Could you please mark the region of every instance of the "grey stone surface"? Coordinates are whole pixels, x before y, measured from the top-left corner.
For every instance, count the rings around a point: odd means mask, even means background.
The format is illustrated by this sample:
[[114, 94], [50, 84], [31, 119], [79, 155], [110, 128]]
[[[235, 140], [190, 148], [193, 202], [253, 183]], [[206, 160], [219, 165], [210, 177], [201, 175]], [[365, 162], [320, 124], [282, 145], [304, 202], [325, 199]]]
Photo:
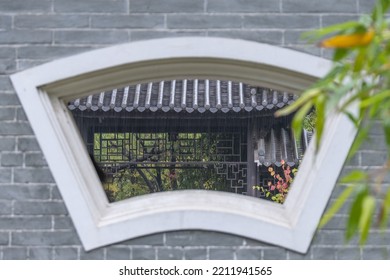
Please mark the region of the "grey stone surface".
[[337, 250], [337, 259], [344, 260], [360, 260], [361, 258], [361, 251], [359, 247], [355, 247], [353, 248], [341, 248]]
[[8, 245], [9, 241], [9, 233], [7, 232], [0, 232], [0, 245]]
[[[0, 215], [8, 215], [12, 213], [12, 206], [11, 201], [7, 200], [0, 200]], [[0, 193], [2, 188], [0, 186]]]
[[54, 259], [59, 260], [73, 260], [78, 259], [78, 248], [74, 247], [54, 247]]
[[371, 166], [369, 167], [376, 166], [383, 166], [387, 160], [387, 154], [382, 152], [371, 152], [373, 151], [368, 152], [362, 151], [364, 152], [361, 152], [361, 161], [362, 166]]
[[362, 257], [363, 260], [389, 260], [390, 258], [389, 251], [384, 247], [379, 247], [375, 248], [363, 248]]
[[202, 12], [204, 9], [204, 4], [202, 0], [194, 1], [172, 0], [167, 0], [163, 1], [157, 0], [130, 0], [130, 12], [138, 12], [161, 13], [184, 12], [190, 13], [191, 12]]
[[0, 183], [10, 183], [11, 181], [12, 174], [12, 170], [8, 168], [7, 169], [3, 168], [0, 168]]
[[127, 0], [92, 0], [88, 1], [70, 0], [65, 1], [59, 0], [54, 0], [54, 12], [73, 13], [125, 13], [127, 9]]
[[236, 256], [238, 260], [260, 260], [261, 258], [261, 250], [259, 249], [244, 248], [242, 249], [237, 250]]
[[27, 230], [36, 229], [49, 229], [53, 226], [52, 225], [50, 217], [0, 217], [0, 230], [12, 230], [29, 229]]
[[[12, 85], [8, 77], [6, 76], [1, 75], [0, 78], [0, 89], [1, 89], [0, 91], [11, 91], [13, 89], [12, 86]], [[1, 33], [0, 36], [1, 37]], [[0, 39], [1, 41], [1, 38]]]
[[47, 166], [47, 163], [42, 153], [38, 152], [39, 153], [26, 153], [25, 158], [25, 164], [26, 166], [39, 167]]
[[0, 31], [0, 44], [47, 44], [51, 43], [52, 39], [52, 34], [50, 31], [38, 30], [13, 30], [11, 31]]
[[279, 0], [226, 0], [222, 1], [218, 0], [208, 0], [207, 11], [212, 12], [252, 12], [256, 11], [261, 13], [274, 12], [280, 12], [280, 7]]
[[0, 108], [0, 121], [10, 121], [15, 119], [15, 112], [16, 112], [15, 108], [5, 107], [4, 108]]
[[125, 243], [123, 244], [136, 246], [141, 245], [146, 245], [157, 246], [164, 245], [164, 238], [163, 234], [152, 234], [154, 235], [150, 235], [133, 239], [123, 242]]
[[18, 150], [23, 152], [30, 151], [41, 151], [41, 150], [37, 141], [35, 137], [19, 137], [18, 140]]
[[69, 230], [73, 228], [73, 224], [70, 218], [71, 217], [66, 216], [64, 217], [60, 216], [56, 216], [55, 218], [54, 216], [54, 229], [69, 229]]
[[184, 259], [189, 260], [203, 260], [207, 259], [207, 249], [205, 248], [184, 248]]
[[282, 0], [283, 6], [283, 12], [287, 12], [287, 13], [291, 12], [296, 13], [300, 12], [311, 13], [357, 13], [357, 0], [345, 0], [341, 1], [335, 0], [326, 0], [328, 1], [316, 0], [309, 1], [301, 0]]
[[235, 249], [225, 248], [213, 248], [209, 249], [209, 259], [212, 260], [231, 260], [235, 259]]
[[59, 58], [64, 56], [68, 56], [79, 53], [87, 51], [92, 48], [87, 46], [83, 47], [72, 46], [68, 47], [58, 46], [24, 46], [19, 48], [18, 49], [18, 59], [33, 59], [35, 60], [44, 59]]
[[12, 245], [21, 246], [50, 246], [73, 245], [78, 245], [80, 244], [79, 240], [75, 231], [40, 231], [42, 232], [36, 231], [32, 232], [26, 231], [18, 232], [12, 232]]
[[359, 0], [359, 12], [362, 13], [370, 13], [374, 7], [376, 2], [378, 1], [374, 0]]
[[156, 258], [156, 249], [147, 247], [148, 248], [142, 248], [136, 247], [132, 249], [132, 259], [137, 260], [155, 260]]
[[11, 152], [13, 153], [3, 153], [1, 156], [1, 165], [4, 166], [19, 166], [23, 164], [23, 158], [24, 158], [23, 154], [19, 153]]
[[263, 249], [263, 259], [267, 260], [271, 260], [286, 259], [287, 257], [287, 250], [282, 248], [266, 248], [268, 249]]
[[111, 260], [126, 260], [130, 259], [130, 248], [128, 247], [109, 247], [108, 249], [107, 247], [106, 258], [106, 259]]
[[157, 251], [157, 259], [162, 260], [178, 260], [183, 259], [183, 250], [179, 248], [158, 248]]
[[12, 17], [10, 16], [4, 16], [0, 15], [0, 30], [6, 30], [11, 28], [12, 22]]
[[322, 26], [324, 27], [335, 24], [341, 23], [347, 21], [351, 21], [360, 19], [358, 15], [324, 15], [320, 18], [322, 18]]
[[205, 32], [195, 31], [155, 31], [151, 30], [153, 31], [131, 31], [130, 35], [131, 41], [136, 41], [153, 39], [164, 38], [191, 36], [205, 36], [206, 34]]
[[29, 12], [49, 12], [51, 8], [52, 1], [50, 0], [31, 0], [27, 1], [23, 0], [1, 0], [1, 8], [0, 13], [3, 12], [14, 12], [18, 13]]
[[15, 183], [54, 183], [54, 180], [51, 173], [48, 169], [27, 168], [23, 169], [19, 168], [14, 170], [14, 179]]
[[50, 189], [46, 184], [41, 185], [37, 185], [13, 184], [4, 185], [0, 186], [0, 199], [15, 200], [21, 200], [38, 199], [45, 200], [50, 198]]
[[130, 29], [149, 29], [160, 28], [164, 27], [164, 16], [152, 14], [150, 15], [140, 14], [142, 15], [125, 15], [121, 16], [115, 15], [107, 15], [91, 16], [91, 24], [92, 28], [100, 28], [104, 29], [109, 28], [114, 28], [123, 29], [121, 28]]
[[240, 30], [218, 31], [209, 31], [208, 34], [209, 36], [220, 37], [234, 38], [247, 40], [276, 45], [281, 45], [282, 43], [283, 34], [282, 31], [249, 30], [251, 31], [245, 30]]
[[30, 126], [27, 122], [3, 122], [0, 127], [0, 135], [32, 135], [32, 130]]
[[51, 247], [33, 247], [29, 248], [29, 259], [34, 260], [49, 260], [53, 259], [53, 248]]
[[242, 24], [242, 16], [234, 15], [210, 15], [198, 14], [190, 16], [183, 14], [173, 15], [167, 15], [167, 27], [174, 29], [212, 29], [241, 28]]
[[[15, 138], [7, 137], [0, 137], [0, 151], [14, 151], [16, 147], [16, 142]], [[1, 99], [1, 95], [0, 97]]]
[[17, 121], [26, 121], [28, 120], [23, 108], [19, 107], [20, 108], [16, 108], [16, 117]]
[[336, 258], [336, 251], [334, 248], [322, 247], [315, 247], [312, 249], [313, 255], [313, 259], [318, 260], [335, 260]]
[[290, 29], [294, 28], [305, 29], [314, 29], [320, 27], [320, 17], [311, 15], [292, 15], [286, 14], [282, 15], [268, 14], [258, 15], [244, 16], [243, 21], [243, 27], [246, 28], [274, 29]]
[[243, 244], [243, 238], [221, 233], [215, 233], [217, 232], [212, 233], [203, 231], [191, 231], [185, 232], [187, 231], [179, 232], [172, 232], [166, 234], [166, 245], [171, 246], [239, 246]]
[[[20, 105], [20, 103], [18, 97], [17, 98], [16, 94], [10, 94], [4, 93], [6, 94], [0, 94], [0, 106], [7, 106]], [[4, 81], [0, 81], [0, 83], [4, 83], [6, 86], [7, 87], [4, 87], [0, 88], [0, 92], [3, 90], [7, 90], [8, 86], [8, 85], [5, 84], [6, 82]], [[9, 82], [8, 78], [7, 81]]]
[[3, 259], [6, 260], [24, 260], [28, 259], [27, 248], [23, 247], [3, 247], [2, 251], [3, 253]]
[[16, 61], [12, 59], [0, 59], [0, 75], [3, 74], [13, 73], [16, 69]]
[[83, 250], [81, 250], [80, 255], [80, 259], [83, 260], [100, 260], [104, 259], [105, 255], [105, 248], [101, 248], [97, 249], [86, 252]]
[[67, 211], [65, 206], [63, 202], [43, 201], [36, 202], [34, 201], [16, 201], [14, 205], [14, 213], [17, 215], [66, 215]]
[[116, 44], [125, 42], [129, 41], [129, 37], [128, 32], [124, 31], [112, 30], [107, 31], [97, 30], [79, 30], [75, 31], [71, 30], [65, 31], [59, 31], [55, 32], [54, 37], [55, 44], [98, 44], [102, 45], [107, 44]]
[[89, 27], [89, 18], [85, 16], [77, 15], [25, 15], [21, 16], [15, 16], [14, 23], [17, 28], [26, 29], [50, 29], [71, 28], [85, 28]]

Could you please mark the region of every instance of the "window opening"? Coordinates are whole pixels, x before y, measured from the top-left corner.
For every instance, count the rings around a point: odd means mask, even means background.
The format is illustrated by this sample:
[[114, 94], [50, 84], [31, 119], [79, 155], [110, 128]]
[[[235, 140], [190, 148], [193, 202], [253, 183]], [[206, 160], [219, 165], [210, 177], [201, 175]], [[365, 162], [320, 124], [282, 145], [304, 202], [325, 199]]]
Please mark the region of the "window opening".
[[294, 102], [297, 96], [287, 93], [230, 81], [188, 79], [184, 80], [161, 81], [134, 85], [90, 95], [69, 102], [68, 107], [72, 113], [91, 157], [102, 181], [108, 200], [114, 202], [136, 196], [158, 192], [191, 189], [223, 191], [258, 197], [283, 203], [287, 194], [290, 183], [282, 182], [293, 178], [312, 135], [305, 130], [301, 139], [295, 139], [290, 126], [291, 117], [276, 119], [272, 116], [276, 110]]

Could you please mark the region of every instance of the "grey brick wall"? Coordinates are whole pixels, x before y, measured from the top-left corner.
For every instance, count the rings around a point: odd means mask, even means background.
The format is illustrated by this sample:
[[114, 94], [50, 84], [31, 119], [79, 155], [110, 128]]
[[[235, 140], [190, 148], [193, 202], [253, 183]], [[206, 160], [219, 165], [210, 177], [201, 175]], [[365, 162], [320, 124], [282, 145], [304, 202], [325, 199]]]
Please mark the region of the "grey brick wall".
[[[162, 233], [130, 240], [86, 253], [83, 249], [41, 151], [8, 78], [10, 74], [54, 59], [117, 43], [161, 37], [192, 36], [216, 36], [247, 39], [294, 49], [320, 56], [329, 57], [329, 53], [306, 44], [300, 38], [301, 32], [346, 20], [357, 18], [359, 14], [370, 11], [374, 0], [346, 0], [342, 1], [302, 0], [66, 0], [0, 0], [0, 258], [5, 259], [388, 259], [390, 251], [390, 228], [383, 234], [374, 229], [366, 247], [360, 248], [356, 240], [345, 245], [343, 232], [348, 210], [347, 206], [323, 229], [317, 232], [309, 251], [305, 256], [280, 248], [237, 236], [213, 232], [183, 231]], [[353, 160], [345, 165], [344, 172], [353, 168], [377, 169], [384, 160], [385, 145], [382, 132], [374, 127], [371, 138]], [[335, 199], [344, 186], [338, 186], [331, 197]]]

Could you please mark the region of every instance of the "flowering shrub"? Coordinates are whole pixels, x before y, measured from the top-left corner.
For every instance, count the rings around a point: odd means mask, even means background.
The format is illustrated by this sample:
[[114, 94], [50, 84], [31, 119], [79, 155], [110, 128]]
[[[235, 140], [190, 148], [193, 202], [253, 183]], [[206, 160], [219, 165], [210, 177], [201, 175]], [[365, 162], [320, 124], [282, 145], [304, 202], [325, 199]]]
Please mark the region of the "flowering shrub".
[[273, 179], [272, 181], [268, 181], [267, 186], [254, 186], [253, 188], [258, 190], [264, 193], [266, 198], [270, 198], [271, 200], [282, 204], [285, 200], [288, 192], [296, 174], [298, 170], [295, 168], [291, 169], [290, 165], [289, 167], [282, 159], [280, 170], [275, 169], [269, 166], [268, 171], [270, 175]]

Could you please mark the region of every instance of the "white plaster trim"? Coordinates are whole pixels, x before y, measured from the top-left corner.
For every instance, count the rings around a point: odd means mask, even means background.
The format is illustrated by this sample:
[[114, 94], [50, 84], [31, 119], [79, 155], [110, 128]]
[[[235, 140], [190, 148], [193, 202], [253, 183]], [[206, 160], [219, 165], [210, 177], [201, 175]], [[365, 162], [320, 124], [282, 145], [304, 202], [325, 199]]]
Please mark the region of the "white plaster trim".
[[306, 252], [356, 133], [349, 120], [341, 115], [332, 115], [325, 129], [323, 143], [316, 158], [312, 147], [307, 151], [286, 203], [281, 205], [249, 197], [220, 192], [190, 190], [146, 195], [111, 204], [107, 200], [72, 117], [65, 106], [64, 101], [79, 96], [134, 83], [177, 78], [209, 78], [234, 80], [298, 93], [330, 70], [331, 62], [320, 58], [290, 50], [242, 40], [215, 38], [173, 38], [130, 43], [93, 51], [52, 62], [12, 75], [12, 81], [58, 186], [85, 249], [89, 250], [131, 238], [163, 231], [191, 229], [212, 230], [240, 235], [285, 247], [300, 252]]

